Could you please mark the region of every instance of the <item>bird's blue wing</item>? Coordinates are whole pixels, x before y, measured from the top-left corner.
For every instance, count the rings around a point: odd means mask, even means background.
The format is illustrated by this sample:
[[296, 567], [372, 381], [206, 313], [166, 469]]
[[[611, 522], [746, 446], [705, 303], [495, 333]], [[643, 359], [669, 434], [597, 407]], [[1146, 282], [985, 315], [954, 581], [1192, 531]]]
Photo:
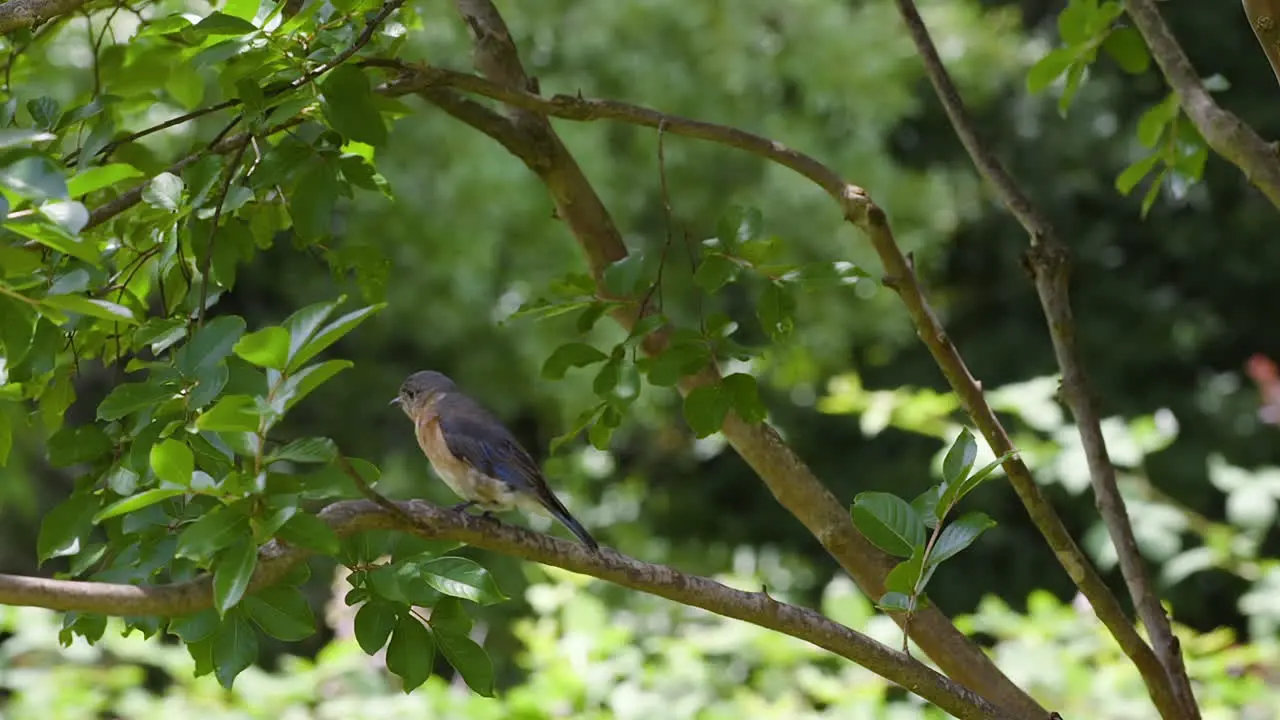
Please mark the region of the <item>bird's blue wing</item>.
[[501, 480], [514, 487], [537, 491], [541, 482], [541, 473], [535, 461], [502, 424], [480, 407], [441, 407], [439, 413], [439, 422], [444, 440], [451, 454], [488, 476]]

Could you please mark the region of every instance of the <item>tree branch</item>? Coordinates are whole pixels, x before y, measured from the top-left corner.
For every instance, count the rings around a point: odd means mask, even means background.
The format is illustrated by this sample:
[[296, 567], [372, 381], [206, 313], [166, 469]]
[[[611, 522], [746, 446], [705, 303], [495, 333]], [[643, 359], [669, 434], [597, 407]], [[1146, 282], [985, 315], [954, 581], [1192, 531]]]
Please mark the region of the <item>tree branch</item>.
[[[1242, 170], [1248, 180], [1262, 191], [1274, 205], [1280, 208], [1280, 154], [1239, 117], [1219, 106], [1205, 87], [1194, 67], [1155, 6], [1155, 0], [1125, 0], [1124, 4], [1129, 17], [1145, 39], [1155, 60], [1169, 84], [1178, 96], [1182, 108], [1214, 151]], [[1254, 2], [1249, 4], [1260, 6], [1264, 3]], [[1276, 19], [1272, 17], [1273, 32]]]
[[[895, 0], [921, 57], [927, 74], [955, 130], [981, 176], [994, 187], [1004, 204], [1030, 234], [1032, 245], [1025, 262], [1034, 280], [1062, 374], [1062, 394], [1078, 425], [1095, 494], [1096, 504], [1116, 549], [1122, 574], [1138, 613], [1153, 640], [1154, 652], [1135, 634], [1117, 605], [1103, 620], [1141, 672], [1155, 704], [1165, 718], [1199, 716], [1178, 643], [1142, 560], [1101, 429], [1101, 419], [1075, 340], [1076, 328], [1069, 301], [1069, 253], [1045, 215], [1036, 208], [988, 145], [980, 138], [959, 92], [946, 69], [913, 0]], [[1085, 592], [1097, 609], [1097, 599]]]
[[5, 33], [22, 28], [32, 27], [52, 18], [73, 13], [88, 2], [88, 0], [9, 0], [0, 5], [0, 33]]
[[1280, 80], [1280, 0], [1242, 0], [1246, 16], [1278, 80]]
[[[782, 603], [762, 592], [739, 591], [707, 578], [685, 574], [667, 566], [645, 563], [607, 548], [592, 553], [579, 544], [457, 512], [422, 501], [395, 503], [410, 523], [368, 500], [336, 502], [318, 514], [340, 537], [374, 529], [399, 529], [425, 539], [458, 541], [482, 549], [583, 574], [796, 637], [852, 661], [913, 692], [959, 718], [984, 719], [1026, 717], [1005, 712], [914, 659], [885, 646], [810, 609]], [[206, 576], [187, 582], [160, 586], [140, 586], [0, 575], [0, 603], [118, 616], [137, 615], [169, 617], [188, 615], [212, 607], [211, 579]], [[258, 565], [248, 590], [249, 594], [278, 582], [291, 568], [311, 555], [307, 549], [288, 547], [274, 541], [261, 548]]]
[[[482, 93], [501, 100], [521, 98], [526, 102], [508, 102], [511, 125], [508, 135], [523, 135], [521, 147], [512, 151], [544, 182], [555, 204], [558, 216], [566, 222], [586, 256], [588, 267], [602, 293], [603, 270], [628, 252], [608, 211], [574, 159], [550, 126], [547, 107], [587, 107], [570, 98], [543, 99], [535, 94], [537, 82], [526, 75], [502, 18], [488, 0], [458, 0], [458, 8], [475, 38], [476, 66], [491, 79], [475, 78], [494, 93]], [[778, 501], [813, 534], [868, 595], [878, 598], [884, 593], [884, 578], [894, 562], [857, 532], [846, 509], [769, 425], [751, 425], [730, 412], [721, 430], [725, 438], [762, 479]], [[1047, 714], [1033, 699], [1003, 675], [986, 654], [933, 606], [916, 614], [910, 625], [911, 637], [949, 676], [982, 694], [1007, 711], [1033, 718]], [[732, 131], [734, 139], [771, 153], [786, 164], [793, 163], [822, 178], [829, 191], [853, 202], [866, 195], [808, 157], [747, 133]], [[709, 131], [711, 126], [647, 111], [639, 123], [656, 127], [666, 122], [666, 129], [686, 135]], [[445, 83], [424, 82], [417, 72], [410, 72], [388, 87], [389, 92], [436, 90]], [[682, 392], [719, 379], [716, 367], [710, 366], [679, 384]], [[647, 335], [642, 347], [649, 354], [661, 353], [668, 341], [665, 330]], [[628, 329], [637, 318], [633, 309], [613, 316]], [[476, 77], [457, 73], [450, 75], [454, 80]], [[906, 618], [895, 614], [893, 619], [902, 625]]]

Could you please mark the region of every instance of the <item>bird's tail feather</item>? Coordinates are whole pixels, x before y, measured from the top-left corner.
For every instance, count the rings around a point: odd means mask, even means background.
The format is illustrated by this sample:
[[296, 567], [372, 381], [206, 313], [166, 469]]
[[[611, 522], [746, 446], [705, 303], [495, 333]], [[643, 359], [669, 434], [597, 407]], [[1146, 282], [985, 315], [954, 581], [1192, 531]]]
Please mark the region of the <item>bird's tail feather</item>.
[[598, 543], [586, 529], [582, 526], [556, 498], [552, 497], [549, 502], [544, 500], [544, 504], [552, 515], [564, 525], [585, 545], [594, 550], [600, 549]]

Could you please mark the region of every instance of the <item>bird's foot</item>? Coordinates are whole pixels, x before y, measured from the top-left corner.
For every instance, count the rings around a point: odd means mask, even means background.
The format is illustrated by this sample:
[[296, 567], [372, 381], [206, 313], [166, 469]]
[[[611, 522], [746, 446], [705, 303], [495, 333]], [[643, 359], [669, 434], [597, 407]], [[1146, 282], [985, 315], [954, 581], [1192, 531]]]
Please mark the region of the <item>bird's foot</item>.
[[454, 506], [450, 509], [455, 512], [464, 513], [470, 508], [478, 504], [474, 501], [465, 501], [467, 502], [460, 503]]
[[498, 524], [501, 522], [494, 512], [490, 510], [484, 510], [479, 517], [485, 520]]

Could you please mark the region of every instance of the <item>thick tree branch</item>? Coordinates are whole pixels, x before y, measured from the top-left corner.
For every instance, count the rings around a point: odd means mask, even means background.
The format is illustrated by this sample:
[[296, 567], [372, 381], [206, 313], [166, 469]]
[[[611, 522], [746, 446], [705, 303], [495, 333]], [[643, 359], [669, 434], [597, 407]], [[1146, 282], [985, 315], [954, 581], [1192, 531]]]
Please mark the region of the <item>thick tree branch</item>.
[[1246, 16], [1278, 80], [1280, 80], [1280, 0], [1242, 0]]
[[[566, 222], [586, 256], [588, 267], [599, 284], [605, 268], [628, 252], [607, 209], [545, 116], [548, 102], [536, 95], [537, 82], [526, 75], [502, 18], [488, 0], [458, 0], [458, 8], [476, 40], [476, 66], [491, 77], [478, 80], [494, 92], [489, 97], [506, 100], [521, 97], [527, 102], [508, 102], [512, 132], [525, 136], [520, 149], [513, 151], [543, 181], [554, 201], [559, 217]], [[804, 524], [869, 596], [882, 596], [885, 576], [894, 563], [855, 530], [846, 507], [831, 493], [773, 429], [764, 424], [750, 425], [731, 413], [721, 429], [727, 441], [757, 473], [781, 504]], [[911, 638], [951, 677], [982, 694], [1007, 711], [1040, 718], [1046, 714], [1033, 699], [1004, 676], [979, 647], [959, 632], [941, 612], [932, 606], [914, 616], [910, 625]], [[764, 146], [771, 152], [816, 174], [825, 173], [825, 187], [838, 196], [863, 197], [862, 190], [848, 185], [818, 163], [775, 143], [739, 132], [737, 141]], [[388, 87], [388, 92], [433, 91], [448, 83], [430, 83], [412, 71]], [[681, 383], [682, 392], [718, 379], [717, 369], [711, 367]], [[647, 335], [643, 348], [650, 354], [661, 352], [668, 340], [665, 331]], [[666, 116], [665, 122], [681, 122], [680, 134], [695, 134], [712, 126]], [[640, 123], [657, 127], [665, 117], [650, 111]], [[614, 314], [628, 328], [636, 319], [634, 310]], [[572, 99], [557, 98], [550, 102], [559, 109], [574, 104]], [[453, 80], [470, 77], [454, 73]], [[492, 128], [479, 128], [492, 135]]]
[[0, 33], [6, 33], [17, 29], [35, 26], [54, 17], [70, 14], [86, 4], [88, 0], [9, 0], [0, 5]]
[[[578, 544], [417, 501], [397, 503], [402, 518], [368, 500], [335, 502], [319, 514], [341, 537], [373, 529], [400, 529], [426, 539], [459, 541], [478, 548], [587, 575], [783, 633], [811, 643], [858, 664], [932, 702], [958, 718], [987, 719], [1025, 717], [1004, 712], [911, 657], [887, 647], [812, 610], [777, 601], [766, 593], [737, 590], [707, 578], [685, 574], [666, 566], [645, 563], [606, 548], [594, 553]], [[213, 606], [210, 577], [166, 586], [139, 586], [0, 575], [0, 604], [32, 606], [117, 616], [136, 615], [171, 617], [191, 614]], [[274, 541], [263, 548], [249, 592], [269, 587], [312, 553], [304, 549], [283, 546]]]
[[1280, 154], [1239, 117], [1219, 106], [1207, 90], [1183, 49], [1161, 16], [1154, 0], [1125, 0], [1124, 4], [1129, 16], [1146, 41], [1156, 62], [1179, 99], [1182, 108], [1214, 151], [1242, 170], [1249, 181], [1259, 189], [1280, 209]]
[[1154, 644], [1154, 658], [1142, 639], [1129, 635], [1129, 624], [1115, 617], [1116, 625], [1107, 624], [1114, 634], [1123, 626], [1125, 637], [1116, 637], [1142, 673], [1154, 701], [1164, 717], [1199, 717], [1177, 641], [1139, 551], [1101, 429], [1101, 420], [1075, 340], [1076, 328], [1069, 301], [1069, 253], [1045, 215], [1028, 198], [989, 146], [980, 137], [959, 93], [936, 50], [926, 26], [912, 0], [897, 0], [898, 6], [936, 92], [956, 132], [981, 175], [995, 188], [1000, 198], [1031, 236], [1032, 245], [1025, 262], [1033, 276], [1062, 374], [1062, 394], [1079, 427], [1097, 505], [1115, 547], [1128, 591]]

